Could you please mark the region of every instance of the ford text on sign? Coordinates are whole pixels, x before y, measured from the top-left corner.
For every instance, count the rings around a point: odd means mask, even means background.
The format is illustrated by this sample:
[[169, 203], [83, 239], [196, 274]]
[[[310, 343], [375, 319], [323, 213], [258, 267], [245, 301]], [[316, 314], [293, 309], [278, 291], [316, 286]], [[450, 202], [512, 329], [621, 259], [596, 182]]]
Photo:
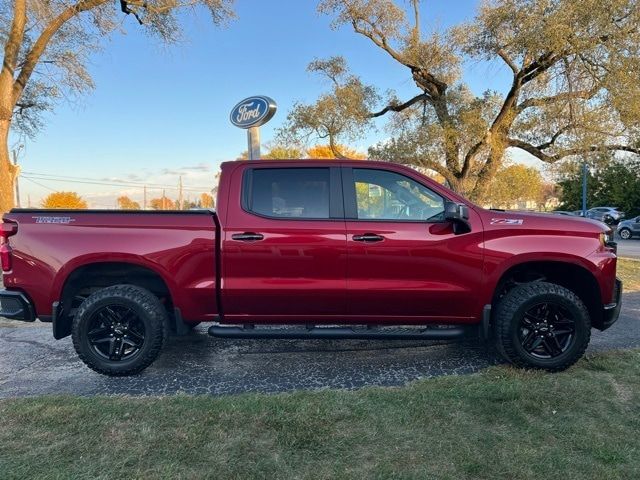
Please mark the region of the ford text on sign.
[[236, 105], [232, 110], [230, 116], [230, 120], [233, 125], [242, 128], [247, 128], [256, 127], [264, 124], [274, 116], [276, 109], [276, 103], [271, 98], [264, 96], [254, 96], [243, 100]]

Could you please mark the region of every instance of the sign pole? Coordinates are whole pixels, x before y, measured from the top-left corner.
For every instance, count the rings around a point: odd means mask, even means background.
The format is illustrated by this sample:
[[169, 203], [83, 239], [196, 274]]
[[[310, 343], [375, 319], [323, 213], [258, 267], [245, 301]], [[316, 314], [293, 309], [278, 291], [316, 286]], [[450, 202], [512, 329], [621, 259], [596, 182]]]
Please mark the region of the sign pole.
[[248, 149], [248, 154], [249, 160], [256, 160], [260, 158], [260, 131], [259, 127], [251, 127], [247, 129]]
[[274, 115], [277, 109], [277, 106], [274, 100], [265, 96], [255, 96], [246, 98], [234, 106], [230, 113], [229, 118], [232, 124], [237, 127], [247, 130], [248, 154], [249, 160], [255, 160], [260, 159], [260, 132], [259, 127], [269, 121]]

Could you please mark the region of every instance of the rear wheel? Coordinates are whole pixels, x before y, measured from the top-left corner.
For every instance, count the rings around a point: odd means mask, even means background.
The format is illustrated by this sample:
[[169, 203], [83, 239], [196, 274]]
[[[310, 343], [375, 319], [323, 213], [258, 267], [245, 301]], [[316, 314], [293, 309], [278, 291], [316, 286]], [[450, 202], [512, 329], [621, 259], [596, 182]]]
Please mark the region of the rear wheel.
[[507, 293], [500, 302], [496, 311], [495, 322], [497, 346], [502, 355], [512, 363], [522, 367], [544, 369], [550, 371], [558, 371], [566, 369], [582, 357], [589, 343], [591, 326], [588, 311], [578, 296], [571, 291], [558, 285], [545, 282], [534, 282], [516, 287]]
[[632, 236], [631, 230], [627, 228], [622, 228], [619, 232], [620, 237], [625, 240], [627, 240], [631, 238]]
[[159, 355], [166, 336], [167, 314], [165, 308], [156, 296], [147, 290], [133, 285], [115, 285], [98, 291], [87, 297], [78, 309], [73, 321], [72, 330], [73, 343], [77, 353], [84, 363], [97, 372], [112, 376], [123, 376], [136, 374], [148, 367]]

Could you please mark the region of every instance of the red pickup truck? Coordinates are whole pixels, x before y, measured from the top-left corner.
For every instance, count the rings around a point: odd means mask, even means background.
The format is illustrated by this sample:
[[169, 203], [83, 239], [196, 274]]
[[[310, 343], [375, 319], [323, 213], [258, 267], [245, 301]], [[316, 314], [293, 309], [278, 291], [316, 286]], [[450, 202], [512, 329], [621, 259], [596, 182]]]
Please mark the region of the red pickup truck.
[[616, 252], [609, 227], [596, 221], [572, 217], [484, 209], [410, 168], [381, 162], [300, 160], [296, 161], [242, 161], [223, 163], [216, 211], [139, 211], [13, 210], [2, 218], [0, 254], [5, 290], [0, 291], [0, 316], [28, 321], [51, 322], [56, 340], [71, 335], [80, 358], [91, 368], [106, 375], [135, 375], [156, 360], [168, 333], [182, 334], [201, 322], [213, 322], [208, 334], [228, 338], [267, 338], [450, 339], [473, 335], [494, 341], [505, 358], [516, 365], [556, 371], [567, 368], [585, 353], [592, 328], [604, 330], [616, 321], [620, 311], [622, 284], [616, 277]]

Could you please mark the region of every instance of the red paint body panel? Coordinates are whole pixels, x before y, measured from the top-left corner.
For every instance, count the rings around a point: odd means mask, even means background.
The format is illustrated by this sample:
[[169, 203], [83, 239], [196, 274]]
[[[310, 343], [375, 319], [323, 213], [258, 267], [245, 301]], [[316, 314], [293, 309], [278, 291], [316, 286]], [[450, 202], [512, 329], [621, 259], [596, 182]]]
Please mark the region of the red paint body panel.
[[[269, 168], [294, 167], [350, 167], [384, 169], [407, 175], [449, 200], [469, 206], [471, 232], [455, 235], [450, 222], [433, 223], [344, 219], [321, 220], [264, 218], [243, 210], [241, 200], [243, 173], [249, 168], [265, 165], [265, 161], [224, 162], [218, 192], [217, 217], [211, 212], [138, 212], [134, 213], [66, 211], [62, 213], [14, 210], [3, 218], [18, 224], [18, 233], [8, 240], [12, 250], [13, 270], [4, 274], [5, 288], [24, 291], [33, 302], [39, 315], [51, 315], [53, 301], [57, 301], [70, 274], [80, 266], [104, 262], [127, 262], [149, 268], [162, 277], [186, 322], [219, 320], [228, 323], [370, 323], [374, 324], [479, 323], [484, 305], [490, 304], [500, 278], [512, 267], [527, 262], [553, 261], [578, 265], [591, 273], [599, 284], [602, 305], [611, 302], [615, 277], [616, 257], [612, 250], [601, 245], [599, 235], [608, 228], [592, 220], [545, 214], [488, 211], [481, 208], [412, 169], [382, 162], [301, 160], [268, 162]], [[354, 241], [353, 236], [372, 232], [384, 236], [384, 240], [373, 244]], [[265, 238], [255, 242], [232, 240], [232, 234], [258, 232]], [[69, 223], [36, 223], [38, 217], [54, 217], [60, 215], [72, 218]]]
[[[347, 222], [348, 238], [348, 303], [349, 315], [366, 315], [370, 322], [377, 323], [377, 319], [384, 321], [385, 317], [406, 316], [415, 317], [411, 323], [437, 322], [442, 323], [459, 323], [474, 322], [482, 308], [481, 299], [475, 294], [482, 284], [482, 229], [477, 229], [465, 238], [453, 234], [450, 223], [440, 224], [377, 222]], [[352, 240], [353, 235], [361, 235], [374, 232], [385, 237], [383, 241], [369, 244]], [[479, 227], [480, 222], [474, 211], [472, 223]]]
[[[259, 323], [305, 322], [313, 318], [315, 322], [330, 321], [346, 315], [346, 237], [344, 220], [296, 220], [264, 218], [244, 211], [240, 201], [244, 164], [236, 164], [234, 169], [223, 169], [223, 174], [228, 180], [228, 193], [222, 239], [222, 302], [224, 309], [224, 321], [229, 323], [249, 321]], [[232, 234], [257, 231], [264, 236], [264, 240], [257, 242], [244, 242], [232, 239]]]
[[61, 292], [67, 278], [77, 268], [94, 263], [109, 262], [123, 262], [147, 267], [161, 276], [170, 290], [174, 304], [180, 308], [185, 318], [201, 320], [213, 320], [217, 311], [215, 291], [215, 224], [211, 214], [96, 213], [75, 212], [64, 216], [70, 216], [75, 220], [69, 223], [36, 223], [36, 216], [54, 216], [50, 213], [9, 213], [5, 217], [18, 223], [19, 233], [10, 240], [15, 255], [13, 272], [4, 276], [5, 287], [17, 287], [27, 293], [34, 303], [38, 315], [51, 315], [53, 302], [60, 300]]

